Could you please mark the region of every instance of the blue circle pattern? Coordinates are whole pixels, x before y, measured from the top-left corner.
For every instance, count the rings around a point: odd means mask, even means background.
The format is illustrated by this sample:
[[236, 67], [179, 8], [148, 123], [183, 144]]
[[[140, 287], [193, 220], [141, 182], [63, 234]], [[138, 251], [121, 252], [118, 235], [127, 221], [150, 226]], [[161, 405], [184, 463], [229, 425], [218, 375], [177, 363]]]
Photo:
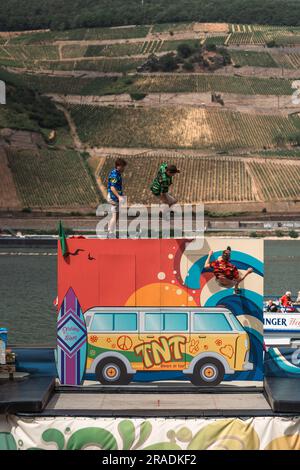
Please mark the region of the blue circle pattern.
[[[234, 295], [233, 289], [226, 289], [212, 295], [205, 303], [205, 307], [223, 306], [227, 308], [238, 317], [241, 315], [249, 315], [263, 322], [263, 296], [253, 291], [242, 289], [239, 295]], [[232, 381], [233, 380], [263, 380], [263, 336], [255, 328], [244, 327], [249, 336], [251, 345], [249, 361], [255, 365], [254, 370], [237, 372], [229, 375], [225, 375], [224, 380]], [[231, 257], [232, 263], [236, 265], [238, 269], [245, 270], [252, 267], [254, 273], [263, 277], [264, 271], [262, 262], [254, 257], [239, 251], [231, 251]], [[187, 380], [182, 371], [165, 371], [161, 372], [137, 372], [132, 381], [141, 382], [147, 382], [161, 380]], [[212, 271], [211, 269], [207, 270], [204, 267], [207, 256], [203, 256], [192, 265], [185, 280], [185, 286], [191, 289], [201, 289], [200, 283], [202, 271]], [[212, 257], [212, 260], [217, 259], [222, 253], [222, 251], [216, 251]]]
[[264, 363], [265, 371], [265, 376], [272, 376], [284, 378], [300, 378], [300, 367], [295, 365], [292, 360], [292, 357], [295, 352], [295, 349], [284, 347], [286, 348], [269, 348], [266, 354]]

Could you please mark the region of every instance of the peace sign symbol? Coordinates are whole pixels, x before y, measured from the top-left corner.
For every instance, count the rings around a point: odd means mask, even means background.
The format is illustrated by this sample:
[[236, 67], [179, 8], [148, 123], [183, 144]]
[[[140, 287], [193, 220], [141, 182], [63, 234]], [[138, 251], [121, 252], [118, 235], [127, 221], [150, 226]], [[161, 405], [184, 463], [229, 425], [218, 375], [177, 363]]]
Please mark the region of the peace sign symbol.
[[118, 337], [117, 344], [118, 348], [122, 350], [127, 350], [131, 349], [132, 345], [132, 341], [130, 337], [125, 335]]

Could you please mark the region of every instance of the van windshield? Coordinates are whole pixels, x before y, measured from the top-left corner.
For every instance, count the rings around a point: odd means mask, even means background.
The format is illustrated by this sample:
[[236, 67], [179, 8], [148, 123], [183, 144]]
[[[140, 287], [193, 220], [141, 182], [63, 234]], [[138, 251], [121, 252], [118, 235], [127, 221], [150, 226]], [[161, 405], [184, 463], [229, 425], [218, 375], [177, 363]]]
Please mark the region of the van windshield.
[[219, 332], [232, 331], [232, 327], [224, 314], [220, 313], [195, 313], [194, 318], [194, 331], [203, 331], [212, 332], [217, 331]]
[[245, 331], [238, 319], [234, 316], [236, 315], [231, 314], [230, 317], [231, 320], [234, 325], [235, 329], [239, 331], [243, 331], [243, 332]]

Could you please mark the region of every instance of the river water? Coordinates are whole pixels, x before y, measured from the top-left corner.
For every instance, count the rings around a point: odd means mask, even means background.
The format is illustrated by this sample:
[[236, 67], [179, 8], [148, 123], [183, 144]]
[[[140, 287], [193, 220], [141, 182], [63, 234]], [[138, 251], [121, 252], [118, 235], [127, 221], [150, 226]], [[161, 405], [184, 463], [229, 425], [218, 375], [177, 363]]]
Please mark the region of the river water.
[[[56, 311], [53, 305], [53, 301], [56, 296], [56, 284], [57, 280], [56, 267], [57, 258], [55, 249], [49, 248], [16, 248], [0, 247], [0, 296], [1, 300], [0, 321], [0, 327], [7, 327], [9, 331], [9, 343], [21, 345], [55, 345], [56, 323]], [[300, 241], [272, 240], [265, 242], [265, 297], [280, 295], [288, 289], [295, 297], [300, 289]]]

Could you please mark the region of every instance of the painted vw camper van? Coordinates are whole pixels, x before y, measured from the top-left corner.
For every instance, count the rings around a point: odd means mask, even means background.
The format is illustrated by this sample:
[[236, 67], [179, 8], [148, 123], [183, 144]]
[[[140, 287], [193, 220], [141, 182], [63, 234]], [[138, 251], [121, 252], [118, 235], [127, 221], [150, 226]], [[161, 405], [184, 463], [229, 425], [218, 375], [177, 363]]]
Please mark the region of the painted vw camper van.
[[88, 352], [86, 368], [86, 374], [94, 374], [100, 383], [108, 385], [127, 384], [131, 381], [135, 373], [139, 371], [181, 371], [194, 384], [199, 386], [208, 385], [218, 385], [223, 379], [225, 374], [232, 374], [236, 371], [253, 370], [253, 364], [249, 362], [250, 342], [248, 335], [240, 323], [230, 311], [224, 308], [135, 308], [131, 307], [117, 308], [95, 307], [84, 313], [88, 335]]

